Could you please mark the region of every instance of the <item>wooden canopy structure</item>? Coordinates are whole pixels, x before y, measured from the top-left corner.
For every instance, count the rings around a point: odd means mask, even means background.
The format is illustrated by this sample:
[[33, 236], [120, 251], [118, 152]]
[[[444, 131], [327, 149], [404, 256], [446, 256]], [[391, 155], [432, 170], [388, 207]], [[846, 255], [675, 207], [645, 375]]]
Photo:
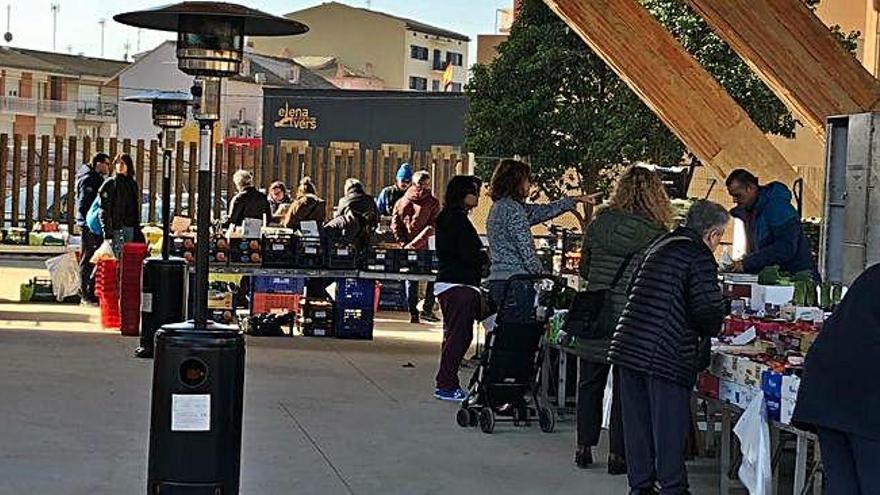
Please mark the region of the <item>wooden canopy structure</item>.
[[[718, 83], [650, 13], [636, 0], [545, 0], [546, 4], [558, 15], [619, 75], [703, 163], [711, 167], [717, 178], [722, 179], [734, 169], [744, 167], [754, 170], [760, 177], [771, 178], [790, 184], [797, 178], [796, 170], [771, 143], [745, 112]], [[821, 202], [819, 191], [807, 190], [804, 196], [805, 208], [814, 211], [819, 209]]]
[[800, 0], [687, 0], [720, 37], [727, 42], [782, 101], [802, 118], [805, 125], [824, 141], [827, 116], [876, 111], [880, 102], [880, 83], [850, 54], [843, 47], [821, 20]]

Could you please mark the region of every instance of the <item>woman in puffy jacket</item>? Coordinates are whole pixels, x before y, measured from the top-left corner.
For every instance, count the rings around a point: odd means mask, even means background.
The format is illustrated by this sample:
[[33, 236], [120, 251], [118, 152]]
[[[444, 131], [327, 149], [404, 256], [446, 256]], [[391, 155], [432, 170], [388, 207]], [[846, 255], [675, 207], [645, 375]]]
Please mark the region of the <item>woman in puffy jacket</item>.
[[135, 239], [136, 229], [140, 229], [141, 195], [141, 190], [135, 179], [136, 171], [131, 156], [123, 153], [118, 155], [114, 161], [114, 175], [103, 183], [98, 192], [101, 208], [100, 221], [105, 241], [111, 241], [117, 258], [121, 255], [122, 245], [127, 242], [131, 242]]
[[[660, 179], [654, 172], [642, 166], [635, 165], [627, 168], [617, 183], [609, 201], [598, 208], [596, 216], [587, 228], [585, 233], [581, 272], [590, 290], [607, 290], [597, 327], [602, 338], [594, 340], [577, 340], [579, 358], [579, 378], [577, 394], [577, 449], [574, 460], [579, 467], [586, 468], [592, 464], [592, 450], [598, 443], [601, 429], [603, 396], [610, 367], [607, 357], [610, 340], [627, 300], [627, 287], [640, 255], [656, 238], [667, 232], [672, 222], [671, 204]], [[613, 380], [614, 386], [609, 433], [609, 447], [608, 470], [610, 474], [626, 474], [621, 412], [617, 380]]]
[[307, 221], [315, 221], [319, 227], [324, 224], [326, 213], [326, 202], [317, 195], [317, 190], [311, 178], [309, 177], [304, 177], [297, 189], [296, 198], [290, 206], [283, 218], [282, 223], [283, 226], [294, 230], [299, 230], [302, 222]]

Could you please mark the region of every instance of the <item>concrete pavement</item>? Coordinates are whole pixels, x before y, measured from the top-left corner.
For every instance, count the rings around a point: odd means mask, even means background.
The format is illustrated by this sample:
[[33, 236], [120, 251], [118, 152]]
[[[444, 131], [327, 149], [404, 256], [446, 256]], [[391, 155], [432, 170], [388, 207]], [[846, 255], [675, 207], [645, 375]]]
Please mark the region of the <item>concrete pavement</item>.
[[[442, 330], [436, 325], [413, 326], [397, 317], [382, 316], [373, 342], [293, 338], [248, 338], [242, 466], [242, 494], [416, 494], [457, 493], [626, 494], [625, 477], [609, 477], [602, 466], [582, 471], [573, 466], [574, 435], [572, 422], [561, 422], [556, 433], [544, 434], [538, 429], [499, 425], [493, 435], [458, 427], [454, 421], [455, 405], [434, 400], [431, 394]], [[137, 340], [95, 330], [96, 309], [0, 302], [0, 494], [133, 494], [145, 492], [151, 362], [130, 358]], [[712, 462], [690, 467], [694, 494], [716, 493]], [[12, 273], [0, 267], [0, 280], [8, 281]], [[38, 314], [39, 325], [29, 320]]]

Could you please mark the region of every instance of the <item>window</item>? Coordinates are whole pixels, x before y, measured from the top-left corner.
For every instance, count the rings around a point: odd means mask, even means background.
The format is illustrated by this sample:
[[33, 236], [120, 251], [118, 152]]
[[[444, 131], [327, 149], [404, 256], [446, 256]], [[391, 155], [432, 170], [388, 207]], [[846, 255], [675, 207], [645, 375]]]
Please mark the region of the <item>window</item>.
[[436, 48], [433, 52], [433, 70], [445, 70], [445, 65], [441, 58], [441, 51]]
[[409, 88], [412, 90], [427, 91], [427, 78], [411, 76], [409, 79]]
[[462, 90], [462, 84], [453, 82], [450, 89], [453, 92], [461, 92]]
[[463, 66], [463, 54], [456, 52], [447, 52], [446, 57], [446, 63], [450, 63], [454, 66]]
[[440, 81], [438, 80], [432, 80], [432, 91], [436, 92], [439, 91], [440, 91]]
[[429, 56], [429, 52], [428, 48], [416, 45], [411, 45], [411, 59], [422, 60], [427, 61]]

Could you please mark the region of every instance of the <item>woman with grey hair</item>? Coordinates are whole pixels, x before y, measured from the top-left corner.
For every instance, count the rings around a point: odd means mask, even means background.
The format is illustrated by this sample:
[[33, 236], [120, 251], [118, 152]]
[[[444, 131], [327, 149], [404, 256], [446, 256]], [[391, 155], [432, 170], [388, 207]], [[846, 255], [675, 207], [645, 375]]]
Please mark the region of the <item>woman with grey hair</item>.
[[329, 240], [343, 240], [351, 243], [357, 249], [365, 248], [369, 240], [370, 233], [377, 228], [379, 215], [377, 207], [373, 198], [365, 192], [363, 184], [356, 178], [348, 178], [344, 184], [344, 195], [339, 201], [335, 210], [335, 216], [324, 225], [325, 232]]
[[229, 225], [241, 226], [245, 218], [261, 219], [264, 223], [272, 218], [272, 212], [266, 195], [257, 190], [254, 184], [254, 179], [251, 172], [244, 170], [237, 170], [233, 176], [233, 182], [239, 192], [233, 198], [230, 203], [229, 216], [227, 220], [223, 225], [226, 229]]

